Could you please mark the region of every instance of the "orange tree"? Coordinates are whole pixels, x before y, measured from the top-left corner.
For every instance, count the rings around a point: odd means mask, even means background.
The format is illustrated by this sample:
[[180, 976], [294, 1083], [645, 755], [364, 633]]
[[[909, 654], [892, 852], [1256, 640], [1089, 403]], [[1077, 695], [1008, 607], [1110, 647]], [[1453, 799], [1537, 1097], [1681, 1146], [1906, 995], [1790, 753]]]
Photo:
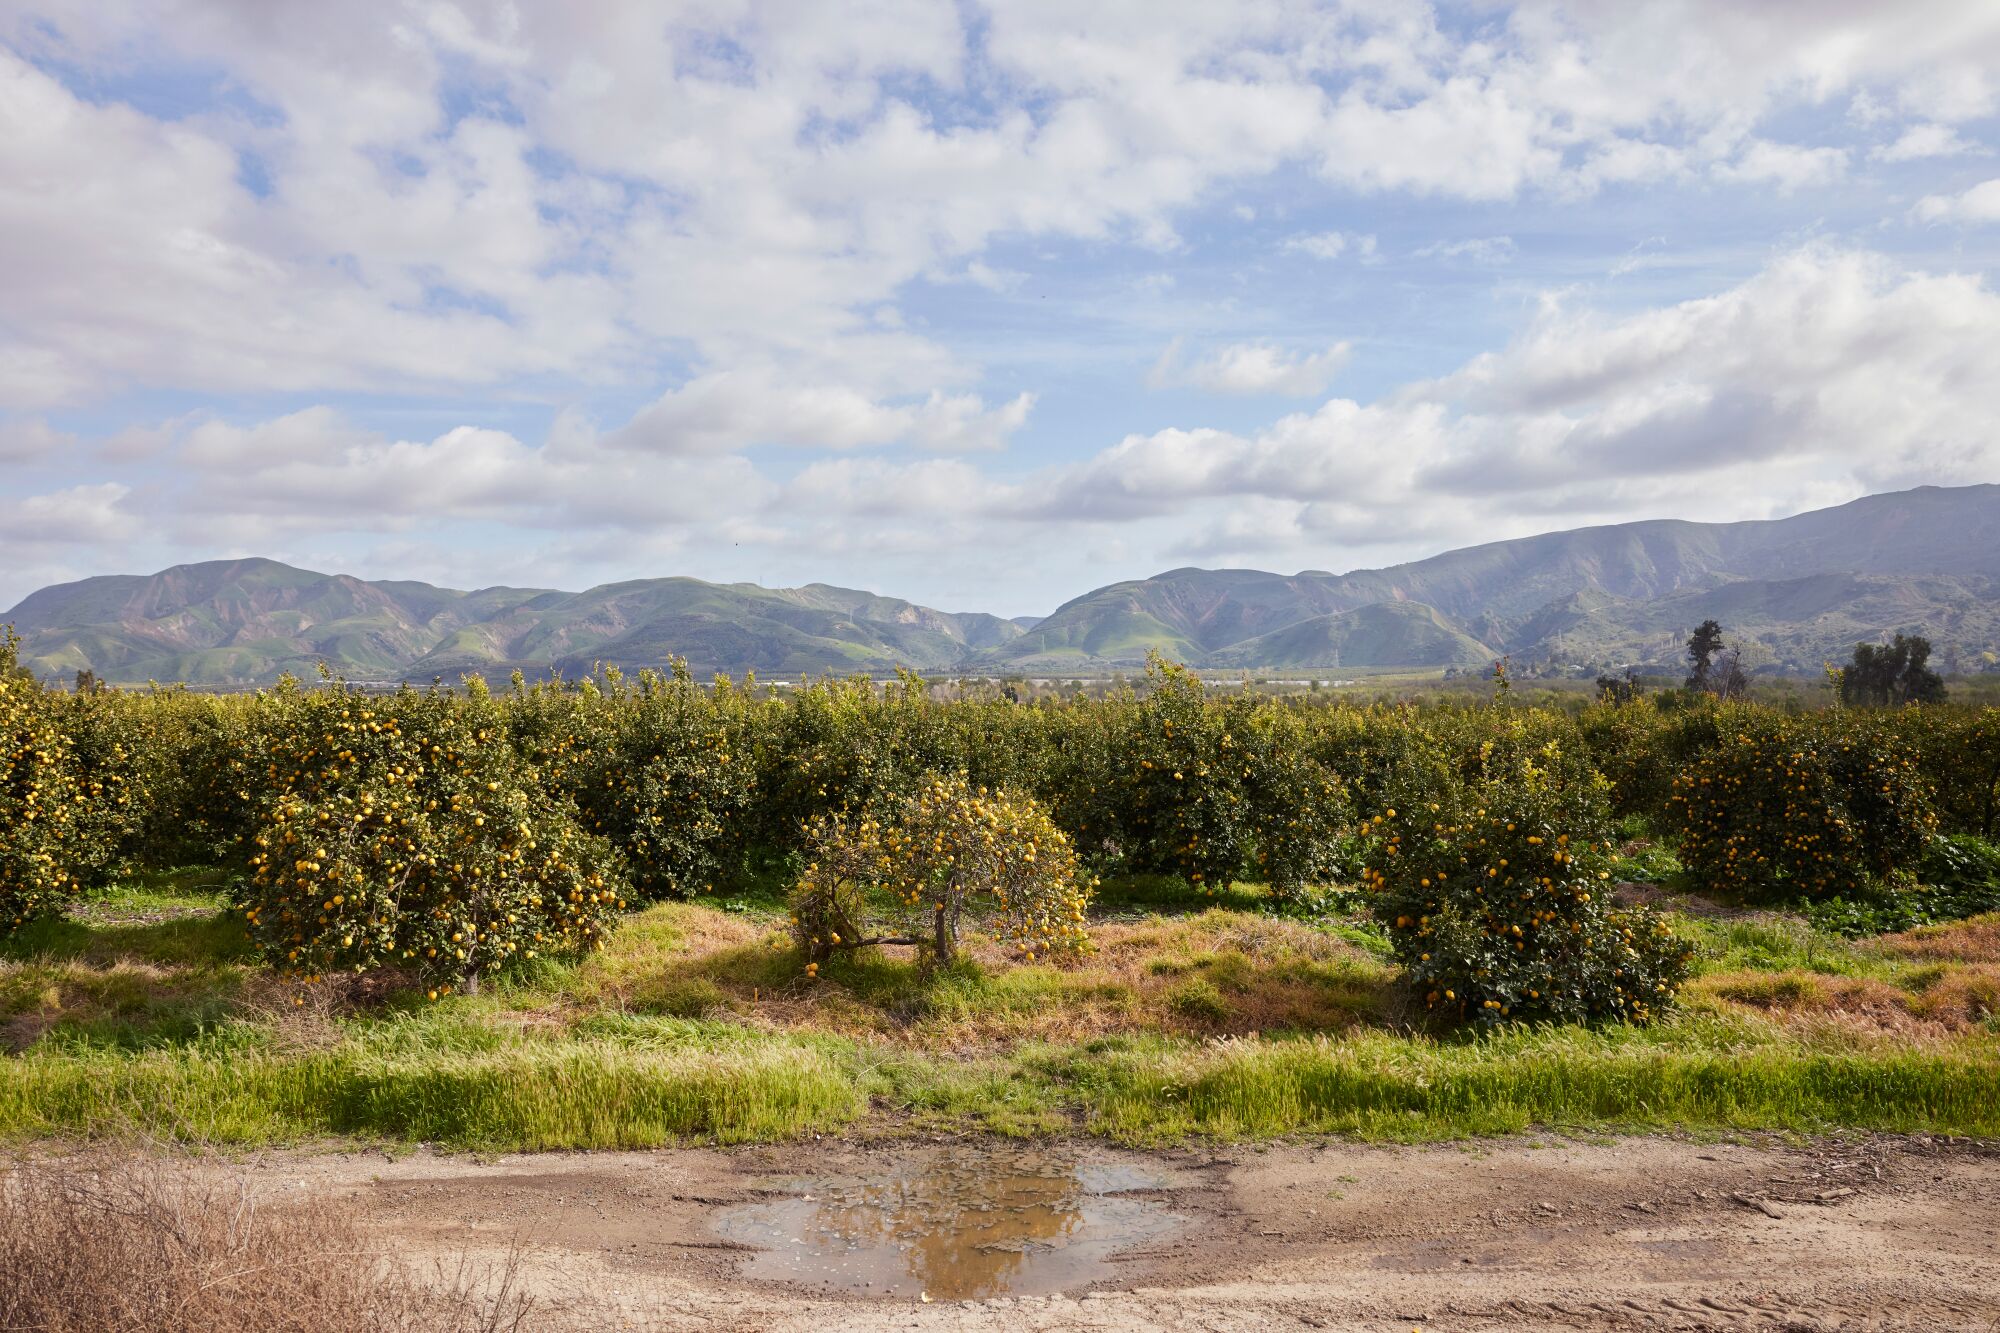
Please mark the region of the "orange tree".
[[188, 768], [179, 722], [179, 696], [130, 693], [99, 687], [54, 695], [56, 720], [68, 741], [80, 798], [75, 820], [85, 885], [100, 885], [122, 868], [173, 862], [184, 843], [183, 794]]
[[255, 820], [249, 880], [238, 895], [251, 935], [274, 964], [297, 975], [399, 964], [434, 978], [433, 994], [459, 986], [475, 990], [484, 975], [538, 955], [572, 952], [597, 945], [627, 893], [621, 860], [605, 841], [581, 830], [567, 801], [551, 794], [510, 745], [499, 710], [475, 679], [462, 697], [441, 689], [373, 697], [339, 686], [275, 696], [263, 731], [270, 794]]
[[1206, 700], [1201, 679], [1188, 669], [1154, 656], [1148, 663], [1148, 690], [1142, 699], [1123, 705], [1122, 725], [1113, 734], [1114, 785], [1117, 827], [1114, 836], [1128, 869], [1176, 874], [1206, 891], [1226, 886], [1245, 866], [1253, 829], [1246, 788], [1254, 773], [1248, 740], [1236, 734], [1246, 721], [1240, 709], [1223, 709]]
[[0, 629], [0, 934], [8, 933], [37, 916], [60, 913], [83, 889], [90, 851], [79, 817], [84, 799], [68, 737], [60, 725], [59, 700], [18, 666], [18, 640], [10, 628]]
[[963, 775], [929, 777], [913, 794], [850, 821], [823, 815], [808, 828], [809, 861], [791, 896], [793, 927], [811, 974], [838, 952], [883, 945], [914, 946], [929, 963], [949, 962], [957, 955], [962, 921], [973, 915], [999, 942], [1026, 957], [1079, 951], [1088, 943], [1084, 921], [1092, 886], [1082, 877], [1071, 844], [1036, 801], [1014, 794], [973, 787]]
[[1276, 897], [1297, 901], [1311, 886], [1332, 883], [1346, 869], [1341, 856], [1350, 825], [1350, 808], [1344, 781], [1312, 752], [1309, 716], [1294, 708], [1261, 707], [1247, 713], [1233, 730], [1244, 741], [1243, 792], [1253, 871], [1267, 881]]
[[876, 683], [865, 678], [817, 680], [780, 701], [772, 700], [747, 713], [748, 735], [755, 760], [757, 799], [748, 812], [749, 838], [770, 848], [796, 849], [802, 828], [821, 815], [860, 810], [908, 795], [926, 773], [962, 768], [945, 720], [945, 707], [931, 700], [925, 683], [905, 672], [895, 682]]
[[1991, 839], [2000, 834], [2000, 708], [1926, 706], [1870, 716], [1881, 725], [1890, 725], [1916, 749], [1919, 765], [1933, 790], [1941, 827], [1946, 831]]
[[1732, 726], [1675, 780], [1668, 813], [1680, 829], [1679, 856], [1688, 871], [1706, 885], [1752, 898], [1822, 897], [1852, 891], [1869, 880], [1888, 876], [1917, 865], [1936, 827], [1929, 784], [1919, 771], [1915, 751], [1897, 732], [1895, 718], [1834, 714], [1787, 717], [1741, 711], [1731, 715]]
[[1389, 933], [1397, 958], [1429, 1013], [1448, 1019], [1495, 1024], [1521, 1020], [1584, 1021], [1615, 1019], [1645, 1021], [1671, 1005], [1691, 963], [1691, 950], [1647, 912], [1614, 910], [1609, 900], [1609, 810], [1604, 779], [1558, 742], [1510, 743], [1505, 739], [1483, 749], [1470, 773], [1441, 778], [1434, 768], [1415, 769], [1390, 784], [1392, 801], [1365, 823], [1363, 876], [1372, 912]]
[[604, 742], [584, 764], [576, 798], [590, 827], [610, 840], [626, 855], [637, 894], [647, 898], [682, 898], [709, 891], [740, 868], [757, 775], [743, 719], [748, 701], [726, 681], [707, 692], [693, 681], [683, 661], [675, 660], [668, 675], [642, 672], [635, 688], [613, 679], [601, 707], [610, 714]]

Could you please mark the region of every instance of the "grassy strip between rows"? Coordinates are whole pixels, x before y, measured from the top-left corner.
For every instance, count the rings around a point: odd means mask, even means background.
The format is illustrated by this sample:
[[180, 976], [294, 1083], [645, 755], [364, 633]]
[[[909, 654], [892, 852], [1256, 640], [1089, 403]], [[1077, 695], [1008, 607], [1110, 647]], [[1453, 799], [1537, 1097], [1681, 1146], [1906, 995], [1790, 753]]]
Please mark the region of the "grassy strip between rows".
[[1081, 1129], [1132, 1142], [1333, 1132], [1374, 1139], [1423, 1140], [1551, 1127], [1815, 1130], [1834, 1127], [2000, 1136], [2000, 1052], [1988, 1040], [1864, 1054], [1791, 1048], [1689, 1049], [1553, 1033], [1536, 1038], [1457, 1045], [1372, 1036], [1350, 1041], [1280, 1040], [1203, 1045], [1159, 1039], [1032, 1047], [985, 1059], [956, 1059], [823, 1039], [772, 1038], [724, 1049], [664, 1048], [584, 1041], [406, 1058], [350, 1046], [300, 1054], [194, 1047], [129, 1055], [37, 1052], [0, 1063], [0, 1138], [129, 1133], [253, 1145], [334, 1136], [488, 1149], [635, 1148], [695, 1141], [768, 1141], [850, 1126], [917, 1124], [1020, 1133]]

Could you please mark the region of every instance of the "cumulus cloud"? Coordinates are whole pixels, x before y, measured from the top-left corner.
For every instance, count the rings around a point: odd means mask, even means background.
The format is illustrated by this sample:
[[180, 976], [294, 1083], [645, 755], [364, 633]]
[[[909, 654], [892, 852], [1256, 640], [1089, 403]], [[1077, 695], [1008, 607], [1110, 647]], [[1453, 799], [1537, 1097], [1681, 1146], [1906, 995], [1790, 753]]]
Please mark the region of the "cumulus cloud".
[[1878, 146], [1870, 151], [1870, 157], [1876, 160], [1898, 162], [1973, 154], [1981, 151], [1977, 144], [1960, 136], [1953, 126], [1932, 122], [1927, 122], [1909, 126], [1892, 142]]
[[1955, 195], [1929, 195], [1920, 200], [1912, 212], [1921, 221], [1952, 221], [1975, 223], [2000, 221], [2000, 177], [1983, 182]]
[[1318, 352], [1291, 352], [1269, 342], [1231, 344], [1193, 363], [1183, 363], [1183, 343], [1178, 339], [1165, 350], [1148, 375], [1148, 384], [1155, 388], [1187, 386], [1218, 393], [1305, 396], [1320, 394], [1352, 357], [1352, 344], [1344, 341]]
[[45, 419], [38, 417], [0, 417], [0, 461], [51, 461], [76, 444], [75, 434], [54, 429]]
[[1755, 139], [1746, 143], [1734, 159], [1717, 165], [1714, 172], [1720, 179], [1743, 184], [1770, 184], [1787, 191], [1833, 183], [1845, 176], [1848, 165], [1848, 150], [1835, 147], [1806, 147]]
[[[1002, 236], [1176, 245], [1176, 216], [1221, 185], [1303, 165], [1340, 188], [1496, 201], [1541, 188], [1567, 196], [1706, 168], [1726, 182], [1800, 189], [1840, 178], [1844, 148], [1779, 142], [1756, 132], [1771, 111], [1848, 95], [1938, 127], [1986, 114], [2000, 57], [2000, 14], [1949, 0], [1899, 5], [1749, 6], [1706, 0], [1637, 7], [1526, 0], [1469, 32], [1414, 4], [1088, 7], [1037, 1], [968, 9], [892, 0], [821, 16], [780, 5], [565, 8], [364, 0], [269, 20], [254, 6], [58, 6], [25, 0], [0, 18], [0, 228], [10, 303], [0, 327], [0, 403], [29, 408], [142, 385], [218, 391], [403, 391], [422, 386], [643, 380], [663, 347], [693, 347], [699, 365], [774, 364], [876, 393], [923, 394], [967, 379], [929, 334], [872, 334], [869, 313], [926, 273], [1006, 285], [983, 253]], [[148, 66], [213, 70], [220, 94], [193, 114], [153, 115], [102, 91]], [[1302, 252], [1366, 254], [1366, 237], [1320, 232]], [[1904, 153], [1950, 142], [1913, 128]], [[49, 71], [74, 71], [87, 97]]]
[[1178, 428], [1127, 437], [1086, 462], [1034, 479], [1026, 507], [1044, 516], [1134, 519], [1199, 513], [1205, 504], [1243, 499], [1358, 507], [1384, 515], [1478, 515], [1482, 534], [1561, 513], [1576, 520], [1645, 517], [1682, 492], [1707, 494], [1710, 511], [1733, 508], [1729, 478], [1756, 473], [1759, 506], [1783, 496], [1989, 480], [2000, 471], [2000, 446], [1989, 426], [2000, 407], [2000, 298], [1976, 276], [1908, 271], [1877, 255], [1814, 245], [1781, 257], [1750, 279], [1717, 295], [1616, 318], [1553, 299], [1507, 348], [1475, 357], [1450, 376], [1411, 384], [1370, 404], [1340, 398], [1251, 432]]
[[662, 396], [605, 439], [612, 448], [664, 454], [719, 453], [762, 444], [848, 449], [906, 443], [939, 452], [1000, 449], [1025, 422], [1035, 400], [1032, 392], [990, 409], [979, 395], [933, 392], [920, 403], [898, 405], [883, 403], [847, 386], [794, 384], [762, 373], [716, 372], [698, 378]]
[[53, 547], [80, 547], [124, 540], [133, 534], [135, 519], [121, 507], [132, 489], [118, 483], [100, 483], [10, 499], [0, 498], [0, 531], [7, 546], [18, 548]]
[[[1776, 6], [1693, 0], [1639, 6], [1529, 0], [1465, 15], [1403, 0], [1097, 5], [890, 0], [821, 10], [777, 3], [545, 6], [376, 0], [282, 11], [196, 0], [89, 6], [23, 0], [0, 9], [0, 499], [0, 567], [67, 567], [19, 544], [66, 512], [85, 535], [132, 522], [237, 549], [288, 532], [482, 532], [518, 527], [578, 564], [744, 543], [794, 551], [991, 549], [1039, 523], [1083, 525], [1034, 549], [1068, 584], [1075, 551], [1213, 550], [1252, 540], [1230, 504], [1299, 545], [1377, 550], [1482, 524], [1647, 513], [1760, 467], [1726, 502], [1777, 504], [1905, 478], [1970, 478], [1992, 462], [1972, 423], [1992, 419], [1990, 293], [1974, 276], [1924, 274], [1838, 247], [1795, 251], [1733, 287], [1699, 275], [1745, 264], [1679, 227], [1646, 280], [1656, 310], [1597, 312], [1578, 294], [1551, 297], [1511, 342], [1438, 378], [1245, 426], [1242, 404], [1161, 431], [1100, 402], [1084, 426], [1034, 431], [1084, 453], [1057, 467], [1017, 462], [1008, 446], [1037, 406], [1092, 396], [1087, 357], [1035, 356], [1044, 262], [1100, 265], [1121, 300], [1087, 312], [1087, 338], [1121, 368], [1181, 328], [1209, 330], [1202, 348], [1165, 359], [1155, 380], [1233, 394], [1325, 394], [1350, 353], [1266, 332], [1297, 327], [1251, 281], [1282, 270], [1343, 295], [1393, 270], [1359, 264], [1411, 250], [1395, 215], [1424, 208], [1423, 237], [1536, 225], [1516, 215], [1672, 186], [1701, 192], [1702, 211], [1856, 182], [1857, 162], [1919, 164], [1979, 148], [2000, 89], [2000, 9], [1953, 0]], [[1918, 186], [1912, 221], [2000, 219], [2000, 184]], [[1408, 348], [1436, 324], [1388, 326], [1357, 303], [1370, 346]], [[1427, 258], [1503, 260], [1508, 246], [1479, 237], [1423, 249]], [[1223, 293], [1203, 265], [1232, 245], [1248, 254]], [[1518, 254], [1512, 292], [1576, 275], [1529, 272]], [[767, 444], [814, 452], [752, 463], [742, 452]], [[529, 426], [558, 404], [574, 404], [539, 441]], [[976, 317], [938, 309], [978, 287]]]

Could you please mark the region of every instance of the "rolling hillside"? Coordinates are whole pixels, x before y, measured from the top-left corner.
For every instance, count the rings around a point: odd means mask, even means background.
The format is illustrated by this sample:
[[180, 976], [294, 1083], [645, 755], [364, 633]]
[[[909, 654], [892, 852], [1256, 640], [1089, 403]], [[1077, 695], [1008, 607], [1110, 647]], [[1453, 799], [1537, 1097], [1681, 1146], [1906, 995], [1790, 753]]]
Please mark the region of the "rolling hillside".
[[[1828, 657], [1845, 657], [1856, 641], [1912, 626], [1973, 655], [2000, 648], [1994, 629], [2000, 604], [2000, 485], [1895, 492], [1780, 520], [1719, 524], [1661, 520], [1566, 531], [1462, 549], [1408, 564], [1338, 575], [1312, 570], [1289, 576], [1254, 571], [1183, 569], [1095, 590], [1066, 604], [1026, 634], [978, 659], [989, 668], [1062, 669], [1129, 667], [1143, 662], [1148, 644], [1198, 665], [1300, 668], [1328, 665], [1329, 645], [1310, 632], [1277, 634], [1312, 621], [1374, 607], [1413, 603], [1436, 613], [1438, 625], [1479, 645], [1487, 658], [1504, 653], [1616, 664], [1673, 658], [1688, 628], [1713, 615], [1770, 660], [1809, 670]], [[1390, 635], [1355, 641], [1338, 659], [1345, 666], [1430, 665], [1434, 659]]]
[[502, 587], [464, 592], [404, 581], [371, 582], [302, 570], [267, 560], [241, 560], [176, 567], [151, 576], [105, 576], [39, 590], [3, 616], [24, 637], [24, 662], [39, 675], [65, 678], [86, 667], [112, 683], [179, 682], [211, 686], [268, 684], [287, 671], [310, 678], [320, 661], [358, 682], [451, 679], [470, 672], [501, 679], [517, 668], [537, 676], [553, 668], [577, 676], [601, 661], [635, 669], [682, 655], [696, 672], [795, 674], [943, 667], [1020, 635], [1023, 625], [988, 615], [955, 615], [859, 591], [816, 585], [793, 590], [669, 578], [607, 585], [580, 593]]
[[1194, 665], [1228, 670], [1470, 666], [1500, 655], [1604, 666], [1674, 662], [1692, 625], [1718, 618], [1752, 663], [1806, 671], [1898, 629], [1927, 633], [1944, 659], [1975, 666], [2000, 660], [2000, 485], [1901, 491], [1780, 520], [1728, 524], [1652, 521], [1559, 532], [1466, 548], [1395, 567], [1346, 573], [1183, 569], [1091, 590], [1041, 620], [947, 613], [876, 594], [818, 584], [788, 590], [669, 577], [608, 584], [579, 593], [499, 587], [465, 592], [405, 581], [366, 582], [260, 560], [205, 562], [150, 575], [93, 578], [40, 590], [0, 617], [20, 630], [31, 669], [61, 679], [85, 667], [114, 682], [177, 681], [216, 686], [270, 683], [287, 670], [304, 677], [322, 660], [352, 680], [384, 681], [589, 671], [599, 661], [632, 670], [684, 656], [698, 674], [936, 671], [1082, 673], [1136, 667], [1154, 650]]

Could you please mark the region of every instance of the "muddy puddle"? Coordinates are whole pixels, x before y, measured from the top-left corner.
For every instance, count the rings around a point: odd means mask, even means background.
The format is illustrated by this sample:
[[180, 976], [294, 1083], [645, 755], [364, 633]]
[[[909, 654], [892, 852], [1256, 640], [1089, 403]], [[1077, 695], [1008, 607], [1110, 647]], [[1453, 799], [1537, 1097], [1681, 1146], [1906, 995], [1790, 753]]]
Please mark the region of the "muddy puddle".
[[757, 1249], [742, 1265], [741, 1276], [868, 1295], [957, 1300], [1051, 1293], [1078, 1288], [1115, 1274], [1117, 1253], [1164, 1236], [1184, 1223], [1168, 1206], [1169, 1173], [1076, 1149], [1004, 1143], [917, 1148], [851, 1173], [773, 1177], [756, 1183], [774, 1196], [725, 1210], [714, 1223], [722, 1237]]

